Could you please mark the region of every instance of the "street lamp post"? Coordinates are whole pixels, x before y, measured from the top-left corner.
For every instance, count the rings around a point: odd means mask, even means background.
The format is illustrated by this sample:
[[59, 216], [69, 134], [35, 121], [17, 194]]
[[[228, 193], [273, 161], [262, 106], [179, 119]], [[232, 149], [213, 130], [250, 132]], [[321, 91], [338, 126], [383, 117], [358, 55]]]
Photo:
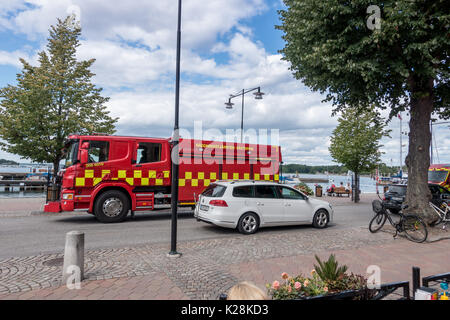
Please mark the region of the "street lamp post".
[[255, 95], [255, 99], [260, 100], [263, 98], [264, 93], [260, 91], [260, 87], [255, 87], [257, 88], [247, 89], [241, 89], [243, 90], [238, 93], [233, 95], [230, 95], [228, 102], [225, 103], [227, 109], [232, 109], [234, 104], [230, 100], [236, 97], [242, 96], [241, 121], [241, 144], [243, 141], [243, 127], [244, 107], [244, 95], [248, 93], [256, 90], [258, 91], [253, 94]]
[[171, 249], [168, 255], [170, 257], [179, 257], [181, 254], [177, 252], [176, 248], [177, 242], [177, 220], [178, 198], [179, 159], [179, 154], [178, 150], [179, 146], [179, 107], [180, 85], [180, 66], [181, 44], [181, 9], [182, 1], [178, 0], [178, 16], [177, 39], [176, 73], [175, 103], [175, 116], [173, 137], [172, 156], [172, 173], [171, 202]]

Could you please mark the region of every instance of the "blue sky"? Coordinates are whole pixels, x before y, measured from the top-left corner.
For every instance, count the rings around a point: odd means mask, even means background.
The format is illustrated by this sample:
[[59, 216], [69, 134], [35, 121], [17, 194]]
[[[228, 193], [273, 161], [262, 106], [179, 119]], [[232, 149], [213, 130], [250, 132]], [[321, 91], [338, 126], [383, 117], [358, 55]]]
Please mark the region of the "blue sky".
[[[244, 126], [246, 130], [272, 129], [278, 131], [284, 159], [286, 163], [329, 164], [333, 163], [328, 151], [329, 138], [338, 120], [331, 116], [332, 105], [321, 102], [324, 97], [311, 91], [292, 77], [287, 63], [278, 52], [283, 46], [282, 33], [273, 26], [280, 24], [277, 12], [284, 5], [278, 0], [211, 0], [207, 2], [199, 0], [183, 0], [182, 45], [182, 69], [180, 126], [193, 136], [194, 123], [201, 120], [205, 138], [221, 138], [220, 133], [240, 127], [240, 106], [238, 100], [233, 110], [225, 109], [224, 103], [229, 95], [242, 89], [260, 86], [266, 94], [263, 100], [254, 100], [251, 95], [246, 96]], [[19, 56], [35, 65], [37, 53], [45, 48], [49, 26], [72, 12], [79, 17], [82, 28], [82, 44], [78, 51], [78, 59], [97, 58], [92, 70], [97, 74], [93, 80], [111, 98], [107, 105], [113, 116], [120, 117], [117, 134], [167, 137], [171, 135], [173, 122], [176, 27], [176, 1], [134, 0], [113, 3], [108, 0], [0, 0], [0, 86], [15, 83], [16, 73], [20, 71]], [[383, 161], [397, 166], [399, 162], [399, 120], [391, 121], [392, 139], [383, 139]], [[441, 125], [436, 131], [438, 151], [441, 162], [450, 162], [450, 129]], [[0, 151], [0, 158], [19, 160], [17, 156]], [[404, 129], [408, 117], [404, 114]], [[405, 144], [403, 155], [408, 151]]]

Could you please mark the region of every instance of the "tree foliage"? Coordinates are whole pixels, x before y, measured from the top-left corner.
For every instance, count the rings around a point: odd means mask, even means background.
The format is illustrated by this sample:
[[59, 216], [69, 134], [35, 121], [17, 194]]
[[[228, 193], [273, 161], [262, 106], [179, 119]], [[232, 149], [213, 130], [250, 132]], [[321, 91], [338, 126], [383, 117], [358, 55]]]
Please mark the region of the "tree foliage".
[[331, 101], [334, 106], [334, 114], [345, 109], [349, 106], [359, 106], [359, 109], [389, 109], [391, 118], [406, 109], [410, 113], [409, 132], [409, 149], [405, 162], [408, 167], [407, 211], [417, 212], [424, 217], [427, 222], [433, 222], [433, 213], [428, 204], [431, 197], [427, 182], [427, 172], [430, 162], [430, 125], [432, 113], [445, 120], [450, 117], [449, 105], [450, 87], [449, 81], [450, 21], [448, 1], [442, 0], [391, 0], [387, 1], [355, 0], [350, 1], [338, 0], [317, 1], [313, 0], [284, 0], [287, 9], [280, 11], [282, 24], [276, 27], [284, 32], [285, 47], [281, 51], [283, 58], [291, 63], [291, 69], [295, 77], [313, 90], [326, 95], [325, 101]]
[[[284, 0], [288, 10], [280, 10], [282, 25], [276, 27], [284, 32], [285, 47], [281, 51], [285, 60], [289, 61], [295, 77], [301, 80], [309, 87], [326, 95], [326, 100], [334, 102], [336, 112], [343, 109], [348, 105], [376, 106], [383, 109], [391, 107], [391, 117], [410, 106], [412, 92], [417, 96], [425, 94], [430, 78], [434, 81], [432, 91], [434, 111], [444, 117], [450, 117], [449, 106], [450, 85], [449, 83], [450, 15], [447, 1], [408, 0], [390, 1], [355, 0], [351, 1], [333, 0], [322, 1], [310, 0]], [[366, 12], [370, 5], [377, 5], [381, 10], [380, 29], [371, 30], [366, 26], [371, 14]]]
[[24, 69], [17, 75], [17, 85], [9, 85], [4, 88], [0, 89], [0, 136], [5, 142], [1, 143], [1, 148], [8, 152], [16, 154], [36, 162], [54, 163], [54, 169], [57, 171], [65, 138], [71, 133], [88, 134], [96, 132], [113, 133], [117, 119], [110, 117], [105, 105], [109, 98], [100, 96], [102, 89], [95, 86], [90, 79], [95, 75], [89, 70], [96, 60], [76, 61], [76, 51], [80, 44], [81, 29], [72, 16], [64, 20], [58, 19], [56, 26], [52, 26], [49, 31], [51, 35], [48, 39], [47, 50], [39, 53], [38, 66], [33, 66], [24, 59], [20, 59]]
[[383, 136], [388, 136], [389, 131], [384, 129], [385, 124], [376, 111], [366, 111], [360, 112], [355, 108], [344, 109], [341, 116], [338, 120], [338, 125], [334, 130], [331, 139], [331, 143], [329, 150], [332, 157], [338, 162], [344, 164], [347, 168], [356, 173], [371, 172], [381, 161], [380, 141]]
[[16, 162], [11, 160], [1, 159], [0, 160], [0, 165], [18, 165], [20, 164]]

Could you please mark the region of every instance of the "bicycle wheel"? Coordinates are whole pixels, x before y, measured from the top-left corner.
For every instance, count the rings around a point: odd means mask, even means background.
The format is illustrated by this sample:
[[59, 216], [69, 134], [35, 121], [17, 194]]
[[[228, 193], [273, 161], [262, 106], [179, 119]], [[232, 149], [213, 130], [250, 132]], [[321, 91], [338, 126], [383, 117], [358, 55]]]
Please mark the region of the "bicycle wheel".
[[[432, 224], [435, 225], [435, 226], [440, 224], [443, 223], [446, 218], [444, 213], [439, 212], [434, 208], [435, 213], [438, 217], [436, 221]], [[439, 209], [444, 211], [445, 214], [446, 209], [446, 207], [443, 202], [438, 206]], [[447, 214], [448, 216], [448, 213]]]
[[429, 225], [432, 226], [436, 226], [442, 223], [444, 220], [443, 216], [439, 215], [441, 214], [436, 214], [438, 217], [436, 221]]
[[420, 217], [413, 215], [405, 215], [401, 222], [402, 224], [402, 229], [405, 233], [408, 239], [414, 242], [420, 243], [424, 242], [427, 238], [428, 233], [426, 225]]
[[387, 217], [385, 213], [381, 212], [374, 216], [370, 222], [369, 227], [369, 231], [372, 233], [374, 233], [378, 231], [382, 228], [386, 221]]

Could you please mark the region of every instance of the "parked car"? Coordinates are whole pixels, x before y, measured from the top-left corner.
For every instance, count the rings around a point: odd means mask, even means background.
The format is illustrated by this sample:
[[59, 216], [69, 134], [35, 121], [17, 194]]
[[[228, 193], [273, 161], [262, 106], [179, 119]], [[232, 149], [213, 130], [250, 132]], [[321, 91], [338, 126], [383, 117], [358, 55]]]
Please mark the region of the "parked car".
[[[391, 213], [398, 214], [401, 209], [402, 204], [405, 200], [406, 196], [407, 184], [394, 184], [390, 185], [387, 191], [384, 195], [383, 202], [385, 206]], [[445, 201], [450, 204], [450, 192], [446, 189], [439, 185], [435, 184], [428, 184], [433, 197], [432, 201]]]
[[299, 191], [289, 186], [277, 183], [258, 181], [217, 181], [206, 188], [199, 197], [194, 213], [195, 217], [199, 220], [228, 228], [237, 228], [242, 234], [252, 234], [262, 227], [289, 225], [311, 224], [318, 228], [325, 228], [333, 219], [333, 210], [331, 205], [327, 202], [311, 198]]

